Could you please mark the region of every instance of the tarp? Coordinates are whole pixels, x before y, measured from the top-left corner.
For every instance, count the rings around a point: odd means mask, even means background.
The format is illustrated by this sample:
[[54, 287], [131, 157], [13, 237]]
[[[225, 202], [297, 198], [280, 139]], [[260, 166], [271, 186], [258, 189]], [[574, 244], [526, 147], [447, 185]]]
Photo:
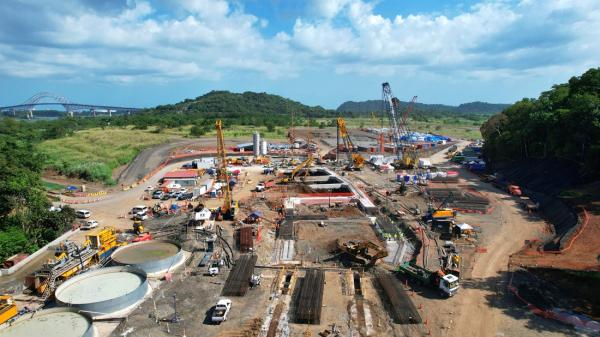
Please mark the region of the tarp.
[[71, 185], [68, 186], [64, 189], [71, 191], [73, 191], [79, 189], [75, 186]]
[[462, 231], [469, 230], [473, 230], [474, 228], [466, 223], [462, 223], [455, 225]]
[[262, 215], [262, 212], [258, 211], [253, 211], [250, 215], [250, 216], [261, 217], [262, 217], [263, 213]]

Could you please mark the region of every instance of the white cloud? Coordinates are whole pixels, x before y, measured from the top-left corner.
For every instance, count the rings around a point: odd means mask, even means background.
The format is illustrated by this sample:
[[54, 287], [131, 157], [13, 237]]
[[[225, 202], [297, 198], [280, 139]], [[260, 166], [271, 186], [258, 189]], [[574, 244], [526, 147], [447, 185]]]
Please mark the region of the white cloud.
[[[268, 19], [247, 13], [237, 2], [222, 0], [170, 0], [167, 7], [173, 14], [142, 0], [114, 1], [98, 7], [91, 6], [95, 0], [64, 0], [56, 3], [36, 0], [0, 1], [0, 74], [25, 77], [87, 77], [99, 80], [126, 82], [135, 80], [166, 81], [183, 78], [198, 78], [214, 80], [240, 72], [251, 72], [271, 78], [286, 78], [300, 75], [306, 69], [370, 75], [418, 74], [424, 73], [485, 78], [518, 76], [524, 73], [556, 72], [570, 70], [573, 75], [583, 67], [598, 66], [600, 46], [597, 42], [600, 30], [600, 3], [595, 0], [501, 1], [484, 1], [449, 17], [439, 14], [397, 15], [381, 15], [376, 12], [376, 2], [363, 0], [315, 0], [310, 3], [310, 15], [296, 18], [291, 31], [282, 31], [267, 39], [262, 30], [269, 25]], [[27, 12], [37, 20], [23, 21], [18, 13]]]
[[297, 19], [290, 37], [291, 43], [307, 52], [319, 57], [322, 62], [330, 62], [340, 73], [380, 74], [383, 69], [397, 73], [419, 66], [422, 71], [469, 72], [488, 74], [497, 69], [509, 72], [554, 66], [570, 62], [577, 66], [582, 59], [597, 63], [600, 50], [598, 42], [600, 28], [600, 3], [593, 0], [582, 0], [524, 1], [517, 3], [501, 1], [482, 2], [455, 16], [431, 14], [385, 17], [374, 12], [374, 3], [359, 0], [319, 2], [313, 7], [323, 15], [312, 20]]
[[[81, 71], [82, 75], [110, 81], [128, 82], [137, 79], [161, 81], [176, 78], [193, 78], [218, 79], [225, 73], [239, 70], [256, 72], [275, 78], [294, 74], [291, 62], [293, 58], [286, 43], [277, 38], [265, 39], [258, 30], [268, 22], [238, 10], [231, 10], [229, 4], [222, 0], [181, 0], [178, 4], [185, 14], [181, 17], [158, 18], [155, 9], [146, 1], [129, 2], [117, 15], [103, 13], [81, 5], [75, 0], [69, 0], [72, 6], [65, 6], [60, 13], [52, 10], [51, 6], [38, 5], [34, 0], [24, 0], [34, 5], [43, 24], [40, 28], [31, 26], [26, 39], [19, 39], [27, 46], [22, 52], [0, 33], [0, 56], [17, 60], [0, 66], [0, 70], [13, 76], [31, 77], [42, 76], [63, 76]], [[27, 64], [28, 69], [23, 71], [22, 64]], [[3, 23], [0, 19], [0, 32]]]

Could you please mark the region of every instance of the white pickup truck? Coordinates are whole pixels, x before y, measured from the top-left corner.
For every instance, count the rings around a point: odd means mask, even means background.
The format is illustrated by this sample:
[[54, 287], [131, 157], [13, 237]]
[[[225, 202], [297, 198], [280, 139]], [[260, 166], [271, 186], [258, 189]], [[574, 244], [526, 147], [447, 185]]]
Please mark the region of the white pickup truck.
[[229, 299], [224, 298], [219, 300], [216, 305], [213, 312], [212, 317], [211, 319], [213, 323], [215, 323], [219, 324], [224, 321], [227, 320], [227, 316], [231, 308], [232, 303], [233, 302]]

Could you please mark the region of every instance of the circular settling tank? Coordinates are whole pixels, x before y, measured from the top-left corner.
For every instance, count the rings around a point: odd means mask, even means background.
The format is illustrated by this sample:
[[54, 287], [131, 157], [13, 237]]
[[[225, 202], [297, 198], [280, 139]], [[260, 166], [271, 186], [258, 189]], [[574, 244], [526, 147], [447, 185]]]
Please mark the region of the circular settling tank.
[[104, 268], [82, 274], [68, 280], [57, 288], [55, 292], [55, 296], [58, 304], [76, 308], [84, 311], [94, 316], [99, 316], [110, 315], [137, 304], [142, 300], [149, 289], [145, 271], [132, 267], [120, 266], [114, 267]]
[[180, 245], [176, 242], [165, 240], [150, 240], [136, 243], [121, 247], [114, 252], [111, 257], [115, 265], [131, 265], [143, 270], [150, 276], [156, 276], [166, 272], [182, 263], [184, 259], [184, 255]]
[[92, 324], [92, 320], [90, 316], [85, 314], [79, 313], [74, 309], [66, 308], [57, 308], [53, 309], [42, 310], [32, 314], [27, 314], [18, 319], [11, 325], [5, 329], [0, 330], [0, 336], [5, 337], [29, 337], [33, 336], [56, 337], [92, 337], [96, 336], [96, 332]]

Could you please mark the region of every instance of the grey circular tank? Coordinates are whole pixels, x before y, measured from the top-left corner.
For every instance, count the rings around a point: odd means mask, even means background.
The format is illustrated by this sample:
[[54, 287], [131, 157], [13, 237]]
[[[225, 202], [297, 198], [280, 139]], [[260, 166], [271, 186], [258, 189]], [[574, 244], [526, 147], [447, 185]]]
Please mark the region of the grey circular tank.
[[108, 316], [138, 304], [144, 297], [149, 289], [146, 273], [138, 268], [127, 266], [118, 266], [116, 267], [109, 267], [87, 272], [69, 279], [58, 287], [55, 292], [55, 297], [58, 304], [65, 306], [73, 307], [88, 313], [93, 316]]
[[0, 337], [29, 337], [33, 336], [56, 337], [93, 337], [97, 335], [90, 316], [84, 313], [79, 313], [78, 310], [71, 308], [56, 308], [38, 311], [37, 313], [23, 315], [7, 328], [0, 330]]
[[151, 240], [131, 244], [121, 247], [114, 252], [111, 256], [114, 265], [131, 265], [143, 270], [150, 276], [154, 274], [163, 273], [180, 264], [184, 259], [184, 255], [180, 245], [174, 241], [164, 240]]

